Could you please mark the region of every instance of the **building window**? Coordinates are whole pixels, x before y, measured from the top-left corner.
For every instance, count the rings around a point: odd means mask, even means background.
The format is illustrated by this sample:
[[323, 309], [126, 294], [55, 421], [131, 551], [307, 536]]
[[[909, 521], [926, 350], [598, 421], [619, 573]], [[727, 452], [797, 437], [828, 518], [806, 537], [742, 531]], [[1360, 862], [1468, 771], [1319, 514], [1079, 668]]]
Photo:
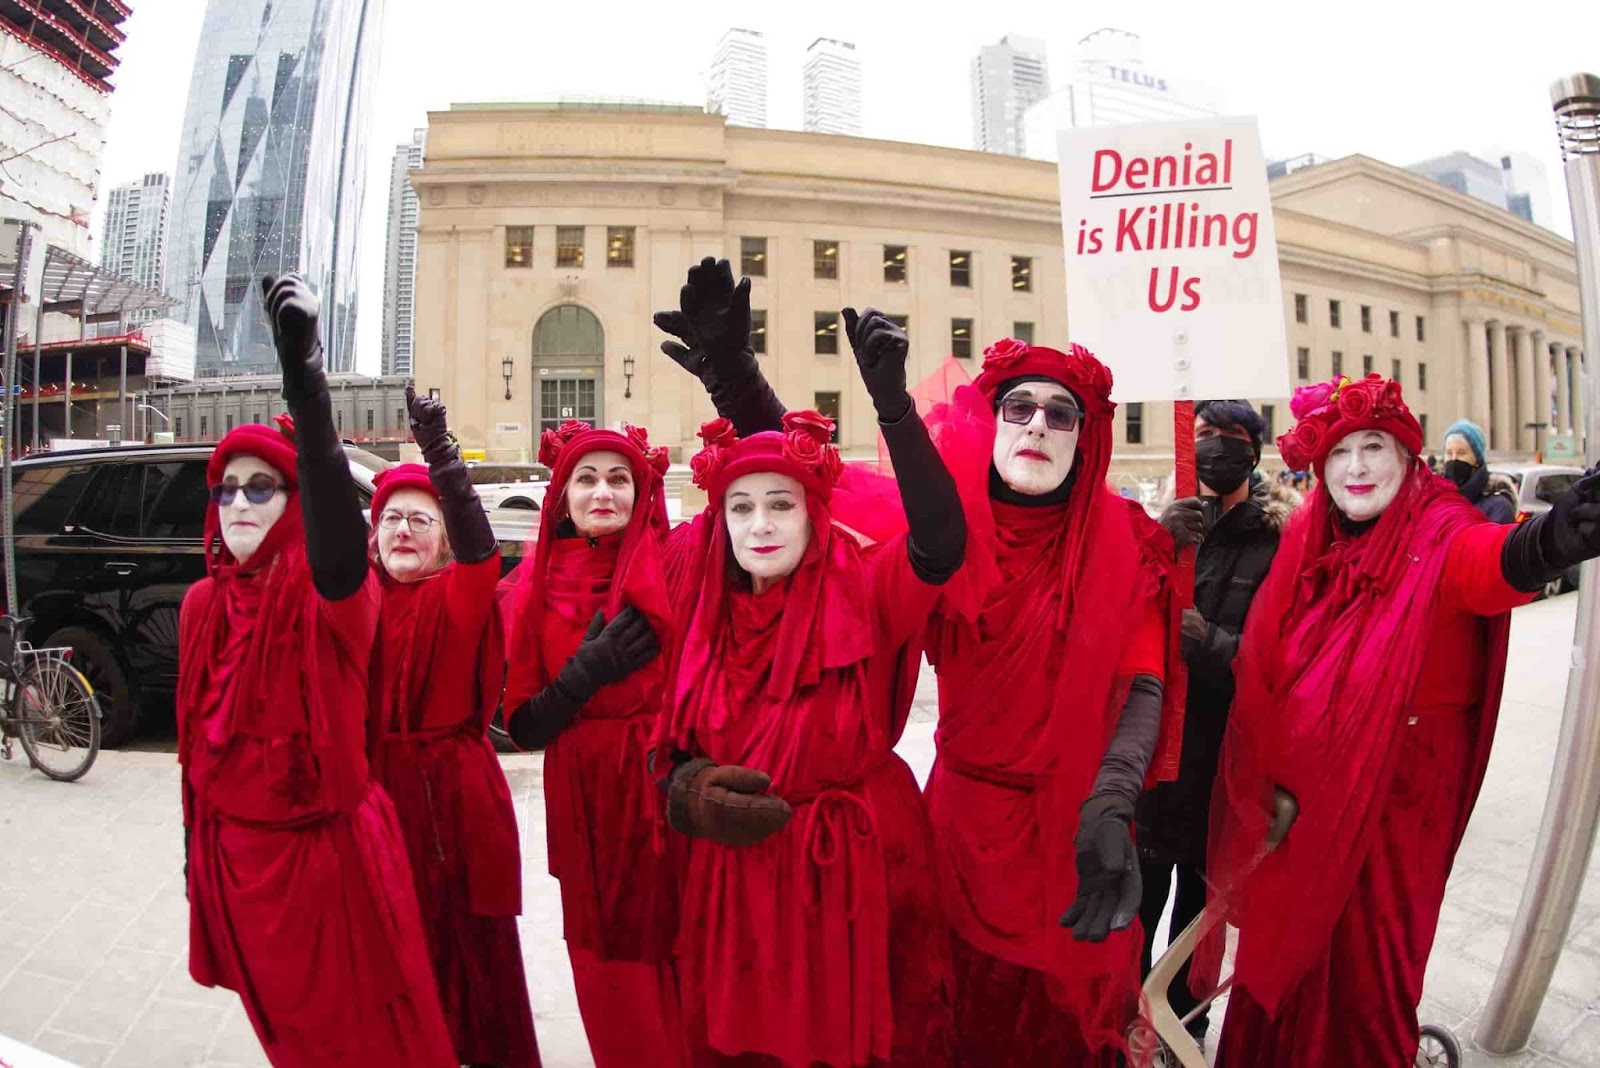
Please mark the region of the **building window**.
[[831, 355], [838, 354], [838, 320], [836, 311], [814, 312], [814, 326], [815, 330], [814, 353]]
[[836, 280], [838, 276], [839, 242], [831, 240], [815, 240], [813, 244], [813, 259], [814, 279]]
[[1428, 416], [1424, 414], [1419, 416], [1419, 423], [1423, 441], [1426, 442], [1430, 441], [1428, 426]]
[[1331, 368], [1332, 376], [1336, 378], [1343, 374], [1343, 356], [1341, 351], [1334, 351], [1332, 354]]
[[1032, 261], [1030, 257], [1012, 256], [1011, 261], [1012, 287], [1014, 291], [1023, 292], [1032, 292]]
[[225, 433], [233, 431], [235, 424], [235, 418], [232, 413], [228, 413], [225, 417]]
[[972, 355], [973, 320], [969, 318], [951, 318], [951, 347], [952, 355], [959, 358], [970, 359]]
[[1360, 308], [1360, 319], [1362, 332], [1367, 333], [1372, 333], [1372, 310], [1370, 306], [1362, 305]]
[[752, 351], [757, 354], [766, 354], [767, 313], [765, 309], [752, 309], [750, 343]]
[[365, 413], [366, 417], [366, 429], [369, 433], [374, 430], [375, 414], [373, 408], [368, 408]]
[[839, 442], [840, 406], [841, 393], [837, 392], [814, 392], [814, 401], [813, 410], [833, 420], [834, 424], [831, 440], [835, 443]]
[[741, 274], [750, 277], [767, 277], [767, 239], [763, 237], [741, 237]]
[[1260, 411], [1265, 427], [1265, 437], [1268, 442], [1275, 439], [1275, 404], [1262, 404]]
[[252, 424], [262, 425], [265, 423], [261, 412], [257, 411], [252, 416]]
[[1425, 333], [1425, 318], [1419, 314], [1416, 318], [1416, 340], [1419, 342], [1425, 342], [1426, 338]]
[[1305, 294], [1295, 293], [1294, 298], [1295, 320], [1297, 323], [1304, 324], [1308, 322], [1307, 298]]
[[395, 421], [393, 426], [399, 434], [404, 437], [408, 429], [408, 421], [406, 417], [406, 412], [402, 407], [395, 409]]
[[1013, 325], [1012, 337], [1026, 344], [1032, 344], [1034, 337], [1034, 322], [1016, 321]]
[[950, 286], [955, 287], [969, 288], [971, 284], [970, 277], [970, 269], [972, 254], [969, 250], [952, 250], [949, 255]]
[[1364, 354], [1362, 358], [1363, 360], [1363, 375], [1373, 373], [1375, 360], [1373, 356], [1369, 354]]
[[904, 283], [907, 279], [907, 246], [885, 245], [883, 249], [883, 278], [886, 283]]
[[556, 267], [561, 268], [582, 268], [584, 264], [584, 227], [556, 227]]
[[1310, 349], [1307, 347], [1299, 347], [1297, 350], [1297, 376], [1302, 380], [1309, 380], [1310, 374]]
[[509, 268], [531, 268], [534, 234], [534, 228], [530, 226], [514, 226], [506, 228], [505, 251], [505, 266]]
[[1341, 301], [1334, 299], [1329, 299], [1329, 316], [1330, 326], [1334, 328], [1341, 328]]
[[1400, 313], [1397, 311], [1390, 311], [1389, 316], [1389, 320], [1390, 336], [1396, 338], [1400, 337]]
[[1142, 436], [1143, 408], [1142, 402], [1131, 402], [1126, 405], [1125, 430], [1125, 439], [1127, 444], [1142, 444]]
[[203, 439], [208, 436], [209, 429], [208, 424], [210, 418], [206, 415], [199, 416], [200, 437]]
[[1400, 359], [1392, 359], [1392, 378], [1395, 382], [1400, 383], [1402, 379], [1402, 363]]
[[887, 315], [886, 318], [904, 331], [909, 332], [909, 315]]
[[181, 438], [183, 435], [183, 416], [174, 416], [173, 422], [174, 438]]
[[342, 435], [344, 430], [343, 409], [341, 408], [335, 411], [336, 419], [336, 430]]
[[607, 266], [615, 268], [630, 268], [634, 266], [635, 227], [607, 227]]
[[1427, 388], [1427, 367], [1426, 363], [1419, 362], [1417, 370], [1417, 387], [1419, 392], [1425, 392]]

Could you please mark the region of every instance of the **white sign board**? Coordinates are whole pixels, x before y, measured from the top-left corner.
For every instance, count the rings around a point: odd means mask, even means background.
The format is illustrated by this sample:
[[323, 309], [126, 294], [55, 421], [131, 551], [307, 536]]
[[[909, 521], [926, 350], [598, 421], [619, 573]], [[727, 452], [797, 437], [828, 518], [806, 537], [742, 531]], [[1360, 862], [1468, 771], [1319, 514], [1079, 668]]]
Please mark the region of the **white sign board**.
[[523, 431], [521, 422], [497, 422], [495, 425], [495, 432], [501, 434], [519, 434]]
[[1282, 397], [1290, 393], [1280, 277], [1268, 182], [1255, 119], [1245, 117], [1061, 130], [1059, 134], [1061, 199], [1070, 334], [1113, 369], [1117, 401]]

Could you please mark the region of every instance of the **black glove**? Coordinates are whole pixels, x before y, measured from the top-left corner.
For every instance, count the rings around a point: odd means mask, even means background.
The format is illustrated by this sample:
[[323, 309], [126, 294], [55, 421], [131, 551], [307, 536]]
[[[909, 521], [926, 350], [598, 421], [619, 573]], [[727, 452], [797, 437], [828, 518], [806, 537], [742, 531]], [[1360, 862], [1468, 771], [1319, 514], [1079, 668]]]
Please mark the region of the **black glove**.
[[647, 618], [630, 604], [623, 608], [608, 624], [598, 611], [578, 648], [558, 675], [555, 683], [581, 703], [593, 697], [602, 686], [619, 681], [643, 667], [659, 654], [659, 641]]
[[1556, 497], [1548, 511], [1512, 528], [1503, 545], [1501, 560], [1502, 573], [1508, 584], [1523, 592], [1536, 592], [1577, 564], [1600, 555], [1600, 464], [1595, 464], [1582, 478]]
[[322, 344], [318, 332], [320, 301], [298, 274], [290, 273], [282, 275], [267, 275], [262, 280], [263, 298], [282, 372], [284, 398], [291, 407], [317, 393], [326, 391]]
[[909, 348], [907, 333], [880, 312], [870, 307], [858, 314], [855, 309], [846, 307], [841, 312], [860, 375], [881, 421], [894, 422], [901, 418], [913, 404], [907, 390], [906, 364]]
[[782, 829], [793, 816], [792, 807], [783, 799], [767, 793], [771, 783], [770, 776], [761, 771], [736, 765], [719, 765], [701, 757], [679, 765], [670, 775], [668, 791], [668, 818], [670, 826], [688, 836], [708, 839], [724, 845], [739, 847], [753, 845]]
[[731, 382], [751, 372], [755, 361], [749, 345], [752, 320], [750, 308], [750, 281], [747, 277], [735, 284], [729, 261], [706, 257], [688, 272], [688, 282], [680, 289], [680, 311], [657, 312], [653, 320], [659, 328], [679, 338], [681, 342], [662, 341], [661, 351], [701, 379], [708, 391], [720, 383]]
[[1159, 522], [1172, 536], [1180, 549], [1201, 543], [1205, 534], [1205, 513], [1200, 497], [1189, 497], [1175, 500], [1167, 506], [1160, 517]]
[[1059, 926], [1072, 928], [1074, 940], [1100, 943], [1113, 931], [1127, 928], [1137, 914], [1142, 896], [1142, 879], [1130, 829], [1135, 805], [1122, 797], [1092, 795], [1080, 808], [1080, 827], [1075, 840], [1078, 881], [1077, 896], [1059, 921]]
[[419, 447], [426, 462], [430, 463], [447, 458], [446, 454], [452, 451], [458, 452], [455, 441], [450, 433], [447, 422], [447, 410], [443, 403], [428, 396], [418, 396], [413, 385], [408, 383], [405, 392], [410, 427], [414, 441]]
[[1181, 618], [1181, 636], [1186, 656], [1193, 644], [1203, 643], [1207, 636], [1209, 625], [1201, 613], [1196, 609], [1191, 607], [1183, 610]]

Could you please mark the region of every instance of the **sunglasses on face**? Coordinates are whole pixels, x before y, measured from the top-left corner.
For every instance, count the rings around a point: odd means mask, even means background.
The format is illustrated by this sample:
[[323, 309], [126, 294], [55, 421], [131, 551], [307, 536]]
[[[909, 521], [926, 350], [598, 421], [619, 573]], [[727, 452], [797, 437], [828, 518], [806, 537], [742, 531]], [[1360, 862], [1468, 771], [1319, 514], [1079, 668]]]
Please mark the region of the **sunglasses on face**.
[[1025, 425], [1031, 422], [1035, 413], [1042, 409], [1045, 413], [1046, 425], [1051, 429], [1061, 431], [1071, 431], [1078, 428], [1083, 418], [1083, 413], [1077, 406], [1061, 401], [1051, 401], [1039, 403], [1027, 398], [1005, 398], [1000, 407], [1002, 418], [1008, 423]]
[[255, 505], [264, 505], [274, 497], [283, 487], [268, 475], [259, 474], [250, 477], [245, 483], [227, 482], [210, 486], [210, 497], [219, 507], [225, 507], [233, 504], [239, 491], [243, 491], [247, 501]]
[[439, 520], [424, 513], [414, 513], [407, 515], [391, 510], [386, 510], [379, 516], [379, 525], [383, 530], [396, 531], [403, 523], [411, 534], [423, 534], [432, 529]]

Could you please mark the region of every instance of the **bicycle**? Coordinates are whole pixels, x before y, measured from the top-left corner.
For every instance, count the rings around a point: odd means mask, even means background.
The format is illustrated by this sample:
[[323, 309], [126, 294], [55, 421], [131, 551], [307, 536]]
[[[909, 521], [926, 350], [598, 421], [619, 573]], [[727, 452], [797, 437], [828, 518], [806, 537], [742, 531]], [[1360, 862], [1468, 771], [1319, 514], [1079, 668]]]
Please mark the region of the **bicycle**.
[[69, 663], [71, 648], [34, 648], [19, 636], [29, 619], [0, 614], [0, 759], [12, 759], [12, 738], [19, 739], [31, 765], [52, 780], [67, 782], [78, 780], [91, 768], [99, 752], [102, 712], [89, 681]]

